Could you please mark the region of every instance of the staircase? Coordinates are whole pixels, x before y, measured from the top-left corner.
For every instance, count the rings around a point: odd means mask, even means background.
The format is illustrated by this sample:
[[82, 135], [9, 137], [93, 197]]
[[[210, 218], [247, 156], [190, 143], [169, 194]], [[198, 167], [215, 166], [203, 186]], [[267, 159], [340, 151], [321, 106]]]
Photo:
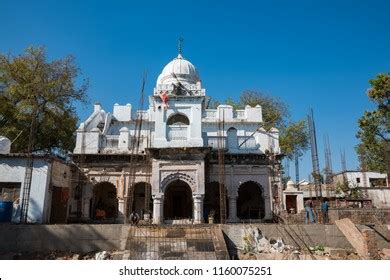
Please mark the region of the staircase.
[[189, 225], [171, 226], [132, 226], [129, 228], [128, 235], [125, 246], [126, 254], [125, 259], [138, 260], [225, 260], [229, 259], [228, 251], [225, 242], [222, 231], [218, 226]]

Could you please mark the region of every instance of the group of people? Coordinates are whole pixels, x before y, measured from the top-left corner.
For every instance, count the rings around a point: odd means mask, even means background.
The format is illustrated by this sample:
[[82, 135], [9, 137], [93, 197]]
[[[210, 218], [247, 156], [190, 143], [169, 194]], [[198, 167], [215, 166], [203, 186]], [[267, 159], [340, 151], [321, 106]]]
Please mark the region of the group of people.
[[[318, 219], [318, 218], [315, 211], [314, 212], [313, 202], [311, 199], [307, 199], [305, 203], [305, 222], [306, 224], [311, 223], [316, 223]], [[321, 203], [321, 207], [322, 223], [325, 224], [329, 222], [329, 218], [328, 213], [329, 208], [328, 199], [324, 198]]]

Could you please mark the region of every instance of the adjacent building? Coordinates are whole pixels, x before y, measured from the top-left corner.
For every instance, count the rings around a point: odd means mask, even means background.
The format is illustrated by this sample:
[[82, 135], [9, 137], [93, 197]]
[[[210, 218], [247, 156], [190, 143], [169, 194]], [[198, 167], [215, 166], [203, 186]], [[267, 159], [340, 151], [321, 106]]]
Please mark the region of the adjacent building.
[[[29, 199], [27, 199], [28, 205], [27, 221], [30, 223], [66, 223], [73, 218], [77, 220], [77, 196], [81, 189], [78, 183], [79, 172], [76, 166], [56, 157], [47, 155], [33, 155], [33, 168]], [[24, 188], [26, 188], [24, 183], [26, 170], [27, 154], [16, 154], [12, 153], [0, 154], [0, 201], [13, 201], [12, 222], [19, 223], [21, 216], [21, 207], [23, 200]]]

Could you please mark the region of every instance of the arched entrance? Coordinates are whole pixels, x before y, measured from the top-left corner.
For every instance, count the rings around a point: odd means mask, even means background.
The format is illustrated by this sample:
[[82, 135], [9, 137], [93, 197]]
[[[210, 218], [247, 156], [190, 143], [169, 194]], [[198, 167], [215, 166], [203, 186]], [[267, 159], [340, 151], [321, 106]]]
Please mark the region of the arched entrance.
[[153, 202], [151, 194], [151, 185], [147, 183], [143, 182], [142, 182], [135, 184], [134, 191], [134, 196], [132, 209], [137, 213], [139, 214], [142, 219], [143, 215], [143, 214], [152, 213], [153, 206]]
[[264, 199], [263, 200], [262, 190], [260, 185], [252, 181], [249, 181], [244, 183], [240, 186], [238, 191], [237, 210], [237, 216], [241, 219], [260, 219], [264, 218], [265, 214]]
[[[204, 217], [203, 217], [207, 224], [208, 218], [210, 214], [214, 213], [214, 222], [219, 223], [220, 221], [220, 196], [219, 183], [217, 182], [206, 183], [205, 189], [204, 206], [204, 212], [203, 210]], [[226, 203], [225, 201], [226, 209], [226, 218], [228, 217], [229, 213], [228, 200], [226, 196]]]
[[95, 219], [117, 218], [118, 214], [118, 202], [116, 188], [114, 185], [108, 182], [103, 182], [94, 186], [93, 195], [93, 208], [94, 210], [92, 214]]
[[164, 214], [165, 220], [186, 219], [192, 219], [193, 215], [193, 204], [192, 191], [189, 185], [185, 182], [181, 180], [176, 180], [167, 185], [165, 190], [164, 199]]

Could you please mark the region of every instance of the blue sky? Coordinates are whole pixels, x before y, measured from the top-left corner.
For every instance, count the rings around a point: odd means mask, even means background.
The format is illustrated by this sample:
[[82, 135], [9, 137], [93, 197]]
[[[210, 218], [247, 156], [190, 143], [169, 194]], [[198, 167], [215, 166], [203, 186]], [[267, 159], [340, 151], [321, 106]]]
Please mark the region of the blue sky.
[[[358, 163], [354, 150], [356, 143], [357, 120], [365, 110], [373, 108], [366, 95], [368, 80], [380, 72], [390, 72], [390, 1], [245, 1], [33, 1], [0, 0], [0, 51], [18, 54], [29, 45], [46, 45], [50, 58], [59, 58], [69, 54], [74, 55], [83, 73], [90, 81], [89, 95], [91, 104], [98, 100], [107, 111], [111, 111], [114, 103], [131, 103], [137, 106], [143, 71], [148, 70], [147, 93], [151, 94], [159, 72], [177, 53], [177, 38], [184, 37], [184, 57], [193, 62], [199, 71], [207, 94], [218, 99], [237, 98], [244, 89], [254, 89], [279, 97], [289, 104], [293, 120], [304, 118], [311, 106], [314, 110], [317, 130], [321, 170], [324, 162], [323, 145], [323, 135], [328, 134], [331, 142], [334, 170], [340, 170], [340, 149], [345, 149], [348, 169], [356, 169]], [[301, 177], [306, 177], [311, 171], [310, 151], [301, 161]], [[92, 106], [78, 106], [78, 115], [84, 120], [91, 112]], [[294, 174], [291, 164], [290, 176]]]

